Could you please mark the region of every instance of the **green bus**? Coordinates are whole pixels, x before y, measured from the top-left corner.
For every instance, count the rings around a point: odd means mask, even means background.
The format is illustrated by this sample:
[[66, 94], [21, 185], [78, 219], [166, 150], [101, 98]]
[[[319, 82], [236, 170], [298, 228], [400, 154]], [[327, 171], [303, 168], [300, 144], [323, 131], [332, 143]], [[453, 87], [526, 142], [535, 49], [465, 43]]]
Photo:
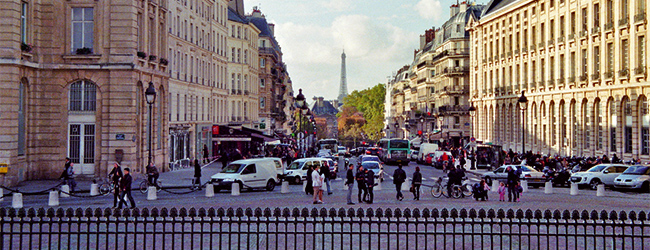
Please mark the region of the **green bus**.
[[381, 149], [380, 159], [386, 164], [395, 163], [401, 163], [407, 165], [410, 161], [409, 154], [410, 156], [410, 141], [403, 139], [399, 139], [395, 138], [393, 139], [381, 139], [378, 144]]

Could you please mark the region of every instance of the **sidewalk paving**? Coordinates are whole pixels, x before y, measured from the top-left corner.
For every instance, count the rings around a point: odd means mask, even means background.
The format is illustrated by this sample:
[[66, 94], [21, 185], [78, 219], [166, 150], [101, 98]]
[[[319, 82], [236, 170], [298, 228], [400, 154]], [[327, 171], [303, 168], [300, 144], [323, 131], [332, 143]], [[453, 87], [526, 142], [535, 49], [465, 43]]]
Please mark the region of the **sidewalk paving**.
[[[192, 185], [191, 183], [194, 178], [194, 167], [190, 167], [185, 169], [164, 172], [160, 173], [159, 181], [160, 180], [164, 188], [186, 188]], [[57, 187], [63, 181], [55, 178], [54, 180], [34, 180], [24, 181], [11, 188], [27, 193], [34, 192], [47, 191]], [[221, 162], [213, 161], [212, 162], [202, 165], [202, 172], [201, 183], [207, 182], [211, 176], [221, 171], [222, 167]], [[80, 193], [89, 193], [93, 179], [87, 179], [75, 178], [77, 185], [75, 192]], [[133, 178], [132, 189], [138, 189], [140, 184], [144, 177], [142, 174], [133, 174]], [[9, 192], [6, 189], [5, 194]], [[98, 180], [100, 178], [94, 178]]]

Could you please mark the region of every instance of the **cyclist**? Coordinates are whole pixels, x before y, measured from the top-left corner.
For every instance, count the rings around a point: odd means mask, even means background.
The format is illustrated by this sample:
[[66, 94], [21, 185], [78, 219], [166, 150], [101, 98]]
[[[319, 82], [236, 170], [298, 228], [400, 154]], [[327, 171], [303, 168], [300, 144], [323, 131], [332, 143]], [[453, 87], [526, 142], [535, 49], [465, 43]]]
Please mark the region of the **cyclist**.
[[121, 178], [123, 177], [123, 173], [121, 168], [119, 164], [115, 163], [113, 168], [109, 174], [109, 178], [111, 179], [114, 189], [114, 206], [112, 207], [117, 207], [118, 203], [118, 200], [120, 200], [120, 190], [119, 186]]
[[464, 177], [464, 173], [461, 171], [459, 171], [452, 165], [449, 170], [448, 175], [449, 180], [447, 186], [447, 190], [450, 198], [452, 196], [451, 193], [452, 187], [455, 185], [462, 185], [462, 177]]
[[161, 188], [157, 185], [157, 181], [159, 177], [159, 173], [155, 165], [156, 164], [150, 163], [146, 168], [146, 172], [148, 176], [148, 181], [150, 186], [151, 185], [156, 186], [157, 188]]

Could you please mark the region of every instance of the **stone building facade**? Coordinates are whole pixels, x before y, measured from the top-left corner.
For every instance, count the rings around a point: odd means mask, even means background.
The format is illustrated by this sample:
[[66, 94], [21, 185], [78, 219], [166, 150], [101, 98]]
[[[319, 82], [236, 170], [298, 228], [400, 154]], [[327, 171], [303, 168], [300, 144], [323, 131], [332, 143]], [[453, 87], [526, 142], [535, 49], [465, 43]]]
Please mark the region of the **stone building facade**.
[[[541, 1], [515, 0], [499, 1], [493, 0], [487, 5], [481, 19], [470, 21], [471, 43], [471, 68], [470, 99], [478, 111], [474, 121], [474, 133], [478, 140], [496, 143], [520, 152], [524, 138], [526, 150], [551, 155], [599, 156], [616, 154], [623, 159], [641, 158], [644, 162], [650, 160], [650, 117], [647, 98], [650, 91], [647, 76], [648, 55], [646, 51], [648, 32], [646, 11], [647, 1], [545, 0]], [[523, 91], [529, 101], [523, 115], [517, 105], [517, 100]]]
[[[164, 57], [167, 47], [166, 33], [168, 9], [165, 1], [143, 0], [134, 1], [118, 0], [109, 2], [81, 0], [59, 1], [50, 0], [34, 1], [2, 0], [0, 4], [0, 17], [3, 21], [0, 31], [0, 98], [0, 162], [9, 164], [8, 174], [0, 174], [0, 184], [11, 185], [26, 179], [55, 178], [62, 172], [65, 156], [72, 159], [77, 174], [81, 176], [104, 176], [116, 160], [137, 172], [142, 171], [147, 161], [149, 151], [147, 147], [148, 125], [152, 125], [152, 149], [154, 161], [162, 165], [166, 162], [168, 118], [165, 108], [168, 103], [168, 61]], [[143, 94], [151, 82], [158, 94], [152, 109], [152, 124], [147, 124], [148, 110]]]

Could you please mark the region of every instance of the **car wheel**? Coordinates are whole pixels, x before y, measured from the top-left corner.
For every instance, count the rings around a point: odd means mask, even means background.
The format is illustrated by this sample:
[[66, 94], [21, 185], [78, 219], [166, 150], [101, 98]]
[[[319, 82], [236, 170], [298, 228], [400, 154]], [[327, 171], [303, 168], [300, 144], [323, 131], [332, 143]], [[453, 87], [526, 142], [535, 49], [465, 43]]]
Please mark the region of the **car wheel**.
[[300, 176], [296, 176], [294, 179], [294, 183], [297, 184], [301, 184], [302, 181]]
[[490, 176], [486, 176], [485, 179], [486, 184], [489, 184], [487, 185], [492, 186], [492, 180]]
[[641, 192], [646, 193], [650, 192], [650, 183], [646, 181], [646, 182], [643, 183], [641, 187]]
[[595, 179], [591, 180], [589, 184], [591, 189], [594, 190], [596, 190], [599, 184], [601, 184], [601, 181], [598, 179]]
[[267, 182], [266, 189], [268, 191], [273, 191], [276, 185], [274, 180], [270, 180]]

